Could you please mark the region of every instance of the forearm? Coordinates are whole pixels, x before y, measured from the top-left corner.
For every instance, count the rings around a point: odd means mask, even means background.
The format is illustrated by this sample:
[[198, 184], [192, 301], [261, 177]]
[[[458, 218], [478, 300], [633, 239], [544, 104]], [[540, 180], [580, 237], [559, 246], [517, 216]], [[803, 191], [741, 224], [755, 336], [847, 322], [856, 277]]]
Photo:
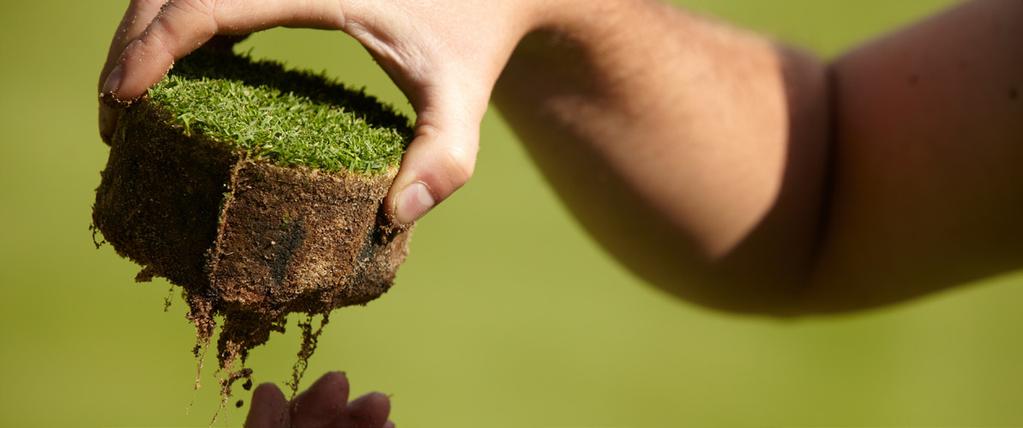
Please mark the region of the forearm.
[[791, 302], [792, 293], [804, 283], [818, 239], [828, 135], [828, 106], [825, 70], [816, 60], [781, 48], [765, 39], [650, 1], [612, 0], [561, 4], [565, 7], [547, 12], [540, 24], [518, 47], [497, 84], [493, 98], [569, 208], [599, 242], [637, 274], [667, 290], [703, 304], [736, 310], [778, 312]]

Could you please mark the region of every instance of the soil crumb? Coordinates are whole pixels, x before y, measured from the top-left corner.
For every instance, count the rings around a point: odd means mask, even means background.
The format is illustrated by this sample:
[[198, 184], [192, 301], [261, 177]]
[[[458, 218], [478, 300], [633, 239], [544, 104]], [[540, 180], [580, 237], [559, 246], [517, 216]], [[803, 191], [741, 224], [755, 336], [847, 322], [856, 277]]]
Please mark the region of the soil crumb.
[[168, 312], [172, 304], [175, 290], [175, 286], [171, 285], [164, 300], [164, 304], [163, 309], [164, 312]]

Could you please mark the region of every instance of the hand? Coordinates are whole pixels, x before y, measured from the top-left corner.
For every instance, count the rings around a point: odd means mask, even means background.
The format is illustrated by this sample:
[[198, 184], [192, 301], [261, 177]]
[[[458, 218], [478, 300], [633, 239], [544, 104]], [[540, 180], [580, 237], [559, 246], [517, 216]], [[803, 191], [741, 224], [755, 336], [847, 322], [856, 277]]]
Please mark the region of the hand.
[[[536, 24], [539, 0], [495, 0], [481, 1], [443, 0], [132, 0], [114, 37], [100, 79], [101, 92], [123, 101], [137, 98], [164, 76], [175, 61], [196, 49], [216, 35], [242, 35], [277, 26], [343, 30], [364, 45], [411, 102], [417, 114], [414, 140], [410, 145], [385, 203], [399, 224], [411, 223], [463, 185], [473, 174], [478, 145], [480, 123], [494, 85], [517, 42]], [[100, 108], [100, 135], [108, 142], [119, 113], [103, 104]]]
[[250, 410], [245, 423], [245, 428], [284, 428], [288, 427], [303, 428], [311, 427], [322, 428], [394, 428], [395, 424], [387, 419], [390, 409], [389, 397], [380, 393], [370, 393], [348, 403], [349, 386], [346, 376], [339, 372], [332, 372], [324, 375], [305, 391], [289, 403], [277, 387], [269, 383], [258, 386], [253, 393]]

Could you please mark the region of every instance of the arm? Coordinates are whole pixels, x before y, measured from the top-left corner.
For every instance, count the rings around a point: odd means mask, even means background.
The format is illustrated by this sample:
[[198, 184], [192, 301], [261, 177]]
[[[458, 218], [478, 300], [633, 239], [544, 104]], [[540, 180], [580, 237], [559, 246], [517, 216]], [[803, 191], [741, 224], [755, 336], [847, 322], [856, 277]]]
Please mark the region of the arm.
[[890, 303], [1018, 267], [1023, 260], [1023, 105], [1023, 1], [985, 0], [970, 3], [868, 45], [828, 65], [754, 35], [650, 1], [581, 2], [561, 14], [554, 10], [514, 53], [495, 90], [496, 102], [567, 206], [604, 247], [644, 279], [678, 295], [717, 308], [779, 315], [855, 309]]
[[1023, 0], [977, 0], [953, 9], [849, 53], [834, 63], [835, 136], [833, 184], [829, 217], [813, 289], [805, 296], [816, 310], [846, 310], [898, 301], [1018, 269], [1023, 263], [1023, 39]]
[[811, 56], [778, 45], [756, 35], [737, 30], [654, 1], [615, 1], [581, 2], [561, 15], [553, 14], [517, 48], [495, 89], [495, 101], [571, 211], [602, 245], [643, 279], [682, 297], [706, 305], [736, 311], [771, 312], [784, 311], [805, 285], [815, 258], [823, 215], [829, 132], [827, 67]]
[[[409, 224], [459, 188], [473, 174], [479, 123], [491, 94], [564, 200], [598, 241], [640, 276], [670, 292], [705, 305], [736, 311], [785, 314], [852, 309], [890, 303], [1018, 267], [1023, 255], [1023, 190], [1021, 101], [1023, 0], [978, 0], [866, 46], [830, 65], [768, 40], [649, 0], [494, 0], [490, 2], [323, 0], [133, 0], [116, 35], [100, 80], [102, 93], [124, 100], [140, 96], [178, 59], [217, 34], [241, 34], [281, 25], [343, 30], [362, 42], [412, 102], [417, 113], [416, 134], [386, 202], [396, 221]], [[101, 134], [109, 133], [116, 118], [115, 110], [101, 107]]]

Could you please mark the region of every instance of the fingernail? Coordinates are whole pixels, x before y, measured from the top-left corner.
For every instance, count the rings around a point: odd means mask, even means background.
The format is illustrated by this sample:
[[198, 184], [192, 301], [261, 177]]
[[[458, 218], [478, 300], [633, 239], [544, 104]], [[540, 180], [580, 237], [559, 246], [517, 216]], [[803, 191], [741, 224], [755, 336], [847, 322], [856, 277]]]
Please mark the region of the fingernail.
[[417, 220], [435, 205], [435, 200], [424, 183], [417, 181], [406, 187], [399, 195], [395, 212], [398, 222], [402, 224], [410, 224]]
[[122, 78], [123, 70], [121, 65], [117, 65], [108, 75], [105, 81], [102, 89], [102, 93], [116, 95], [120, 87]]

